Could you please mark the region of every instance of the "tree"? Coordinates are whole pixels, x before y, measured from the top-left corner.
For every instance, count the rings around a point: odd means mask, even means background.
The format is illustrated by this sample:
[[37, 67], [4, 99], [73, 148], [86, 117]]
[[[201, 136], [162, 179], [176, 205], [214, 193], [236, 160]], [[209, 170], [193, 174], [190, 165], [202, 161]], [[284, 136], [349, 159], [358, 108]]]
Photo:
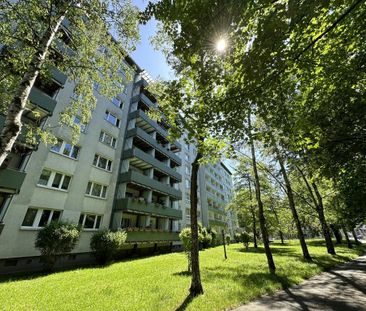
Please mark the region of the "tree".
[[80, 234], [80, 230], [76, 225], [65, 222], [51, 222], [38, 232], [37, 237], [35, 243], [35, 247], [39, 249], [41, 253], [43, 263], [46, 270], [52, 270], [57, 260], [57, 256], [67, 253], [71, 252], [74, 248], [79, 240]]
[[91, 238], [90, 243], [90, 247], [94, 252], [95, 257], [100, 264], [105, 264], [112, 259], [115, 254], [120, 250], [126, 241], [127, 235], [125, 231], [120, 231], [102, 230], [95, 232]]
[[[113, 0], [73, 0], [69, 1], [63, 0], [53, 1], [19, 0], [17, 1], [3, 1], [0, 5], [0, 17], [1, 21], [0, 36], [2, 61], [0, 65], [1, 73], [0, 83], [1, 97], [1, 111], [6, 114], [5, 123], [0, 135], [0, 166], [9, 153], [23, 126], [22, 116], [27, 107], [30, 92], [36, 81], [44, 83], [50, 81], [52, 68], [58, 68], [66, 74], [75, 82], [74, 99], [60, 116], [60, 121], [74, 129], [74, 141], [80, 132], [80, 126], [73, 124], [72, 116], [76, 114], [81, 115], [81, 121], [84, 125], [89, 121], [96, 102], [93, 92], [93, 83], [101, 84], [100, 93], [105, 96], [111, 98], [122, 92], [125, 78], [121, 74], [120, 69], [128, 73], [127, 67], [123, 62], [127, 51], [131, 50], [138, 36], [137, 20], [138, 10], [132, 5], [130, 0], [117, 1]], [[44, 142], [53, 141], [49, 128], [39, 129], [35, 123], [32, 129], [41, 137]], [[112, 38], [111, 31], [115, 35], [116, 39]], [[31, 123], [26, 125], [32, 127]]]

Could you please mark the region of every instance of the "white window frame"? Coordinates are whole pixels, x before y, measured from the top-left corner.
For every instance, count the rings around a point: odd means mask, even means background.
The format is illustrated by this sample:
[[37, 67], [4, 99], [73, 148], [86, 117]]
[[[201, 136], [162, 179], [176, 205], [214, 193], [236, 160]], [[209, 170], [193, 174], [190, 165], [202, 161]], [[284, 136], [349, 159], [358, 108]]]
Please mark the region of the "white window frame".
[[[113, 161], [105, 157], [98, 154], [95, 154], [94, 158], [93, 159], [93, 163], [92, 165], [97, 168], [108, 172], [111, 172], [112, 170]], [[99, 166], [100, 160], [102, 157], [105, 161], [106, 160], [107, 167], [105, 168]], [[97, 155], [97, 160], [96, 164], [94, 164], [94, 160]], [[108, 169], [108, 163], [110, 163], [110, 169]]]
[[60, 212], [60, 215], [58, 220], [60, 220], [62, 216], [62, 210], [58, 210], [43, 208], [32, 207], [28, 207], [25, 214], [24, 215], [22, 223], [23, 225], [24, 219], [29, 209], [36, 209], [37, 211], [36, 215], [31, 226], [27, 226], [21, 225], [21, 229], [41, 229], [45, 227], [40, 227], [39, 224], [44, 210], [50, 211], [50, 214], [47, 221], [46, 225], [50, 224], [51, 221], [53, 216], [54, 212]]
[[[99, 141], [104, 144], [114, 149], [116, 149], [117, 143], [117, 138], [116, 138], [112, 135], [108, 133], [103, 130], [101, 130], [101, 132], [99, 136]], [[108, 144], [105, 139], [108, 135], [111, 139], [109, 144]], [[113, 142], [114, 140], [114, 144], [113, 146]], [[102, 135], [102, 139], [101, 137]]]
[[[39, 179], [37, 182], [37, 186], [40, 187], [55, 190], [66, 192], [69, 190], [72, 179], [72, 175], [69, 175], [61, 172], [55, 171], [51, 169], [45, 168], [43, 168], [39, 177], [40, 178], [44, 170], [47, 170], [51, 172], [51, 173], [46, 185], [40, 184], [39, 183]], [[58, 187], [52, 187], [56, 174], [61, 174], [62, 176], [59, 185], [61, 185], [57, 188]], [[62, 189], [61, 187], [64, 181], [65, 177], [66, 176], [70, 177], [70, 181], [69, 181], [67, 189]]]
[[[89, 181], [87, 185], [86, 191], [85, 195], [89, 197], [101, 199], [103, 199], [105, 200], [107, 196], [108, 186], [96, 182], [90, 181]], [[102, 187], [101, 190], [100, 196], [97, 196], [92, 194], [93, 192], [94, 185], [98, 185]], [[88, 193], [89, 183], [91, 184], [89, 191]], [[103, 195], [104, 192], [104, 197]]]
[[[80, 147], [76, 145], [73, 145], [60, 138], [56, 138], [61, 141], [60, 151], [54, 150], [52, 149], [55, 145], [51, 147], [50, 151], [52, 152], [63, 156], [74, 160], [78, 160], [80, 152]], [[70, 150], [69, 155], [67, 155], [63, 153], [67, 144], [71, 145], [71, 149]], [[72, 157], [71, 155], [73, 154], [75, 146], [77, 149], [78, 147], [78, 153], [76, 158]]]
[[[82, 230], [89, 231], [93, 231], [98, 230], [101, 226], [103, 218], [103, 215], [92, 213], [84, 212], [80, 214], [79, 221], [79, 225], [84, 229]], [[95, 218], [93, 228], [84, 228], [85, 223], [87, 216], [95, 216]], [[99, 227], [96, 227], [97, 223], [97, 220], [99, 216], [100, 218]], [[83, 220], [82, 221], [80, 225], [80, 221], [80, 217], [83, 216]]]
[[[118, 128], [120, 128], [121, 123], [121, 119], [119, 117], [112, 113], [108, 110], [106, 110], [104, 119], [111, 124], [117, 127]], [[116, 122], [115, 123], [110, 121], [109, 116], [113, 116], [116, 120]]]

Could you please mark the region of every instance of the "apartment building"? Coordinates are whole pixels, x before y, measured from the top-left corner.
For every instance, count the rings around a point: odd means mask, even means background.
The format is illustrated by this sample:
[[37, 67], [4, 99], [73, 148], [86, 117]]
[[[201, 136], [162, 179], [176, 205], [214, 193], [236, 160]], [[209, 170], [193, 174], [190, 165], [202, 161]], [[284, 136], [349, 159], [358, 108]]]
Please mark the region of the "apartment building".
[[[223, 231], [229, 234], [233, 237], [235, 232], [238, 227], [238, 223], [236, 213], [232, 211], [226, 211], [225, 208], [232, 198], [233, 194], [233, 187], [232, 174], [225, 164], [221, 160], [218, 163], [205, 165], [199, 168], [198, 181], [198, 211], [197, 209], [198, 220], [203, 226], [213, 228], [219, 233]], [[182, 182], [181, 186], [182, 194], [182, 219], [180, 229], [190, 225], [190, 186], [191, 164], [196, 154], [196, 150], [194, 145], [185, 144], [182, 139], [181, 143], [182, 147], [181, 155], [182, 161], [181, 171], [182, 177]]]
[[19, 137], [14, 150], [0, 170], [0, 269], [33, 264], [39, 254], [34, 245], [37, 232], [51, 221], [64, 220], [79, 224], [83, 228], [79, 242], [70, 258], [90, 257], [89, 243], [93, 232], [103, 228], [124, 229], [128, 232], [126, 250], [131, 249], [171, 246], [179, 241], [178, 230], [178, 221], [182, 218], [178, 202], [182, 199], [179, 185], [181, 178], [179, 171], [181, 160], [177, 154], [181, 148], [179, 143], [170, 143], [167, 139], [168, 126], [165, 121], [156, 122], [147, 117], [147, 111], [157, 104], [153, 96], [146, 90], [147, 82], [141, 74], [141, 69], [128, 56], [125, 61], [134, 78], [133, 82], [126, 82], [126, 86], [111, 100], [99, 95], [100, 86], [95, 83], [94, 88], [97, 104], [89, 124], [80, 124], [80, 116], [74, 115], [74, 122], [81, 126], [82, 132], [77, 145], [71, 145], [71, 129], [66, 126], [59, 126], [59, 114], [70, 102], [74, 95], [74, 83], [61, 73], [56, 70], [51, 85], [36, 84], [32, 89], [30, 100], [33, 106], [24, 116], [27, 122], [32, 122], [32, 110], [44, 114], [43, 123], [54, 127], [54, 133], [58, 141], [55, 146], [29, 146], [25, 143], [24, 134]]

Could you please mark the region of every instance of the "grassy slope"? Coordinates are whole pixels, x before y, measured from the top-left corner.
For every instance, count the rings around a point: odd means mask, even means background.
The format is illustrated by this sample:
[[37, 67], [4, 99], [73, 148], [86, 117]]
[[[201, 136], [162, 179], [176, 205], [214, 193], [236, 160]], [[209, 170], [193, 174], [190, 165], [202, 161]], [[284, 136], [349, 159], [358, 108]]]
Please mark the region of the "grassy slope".
[[122, 262], [104, 268], [82, 269], [19, 280], [8, 280], [0, 283], [0, 310], [146, 310], [189, 310], [221, 310], [239, 305], [249, 301], [262, 294], [297, 283], [318, 273], [323, 269], [357, 257], [361, 249], [351, 251], [344, 246], [337, 247], [338, 256], [332, 257], [326, 254], [325, 247], [317, 241], [309, 241], [309, 250], [314, 259], [314, 263], [306, 263], [301, 260], [300, 246], [293, 242], [284, 246], [274, 243], [272, 247], [277, 268], [277, 276], [269, 275], [267, 268], [266, 259], [262, 249], [245, 252], [242, 246], [238, 244], [228, 246], [228, 260], [223, 260], [223, 246], [201, 251], [201, 262], [202, 278], [205, 294], [191, 301], [185, 300], [190, 282], [190, 277], [184, 273], [187, 264], [184, 254], [176, 253]]

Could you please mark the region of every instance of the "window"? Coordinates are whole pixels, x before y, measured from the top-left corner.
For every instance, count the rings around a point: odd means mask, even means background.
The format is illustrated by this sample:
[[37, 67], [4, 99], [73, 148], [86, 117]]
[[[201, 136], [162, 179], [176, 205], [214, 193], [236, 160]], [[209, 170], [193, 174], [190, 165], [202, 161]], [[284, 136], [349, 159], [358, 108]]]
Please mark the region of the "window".
[[112, 167], [112, 161], [105, 158], [97, 154], [96, 153], [93, 161], [93, 165], [99, 168], [109, 171], [111, 171]]
[[116, 116], [112, 114], [108, 111], [106, 111], [105, 114], [105, 120], [106, 120], [110, 123], [116, 126], [116, 127], [120, 127], [120, 119], [116, 117]]
[[71, 176], [57, 172], [49, 170], [50, 169], [43, 169], [41, 175], [37, 184], [41, 186], [67, 191], [69, 187], [71, 179]]
[[106, 198], [107, 186], [102, 185], [94, 182], [88, 182], [87, 188], [86, 190], [86, 194], [90, 196], [101, 198]]
[[86, 229], [98, 229], [100, 228], [102, 216], [100, 215], [86, 213], [82, 213], [80, 216], [79, 221], [79, 225]]
[[121, 99], [117, 96], [118, 97], [113, 97], [112, 99], [112, 103], [117, 107], [122, 109], [123, 105], [123, 103]]
[[117, 139], [103, 131], [100, 132], [99, 141], [113, 148], [116, 148], [116, 145]]
[[93, 87], [95, 91], [99, 92], [101, 89], [101, 85], [97, 82], [94, 81], [93, 83]]
[[51, 147], [51, 151], [70, 157], [74, 159], [77, 159], [79, 154], [80, 148], [77, 146], [75, 146], [66, 142], [59, 138], [57, 138], [57, 144]]
[[32, 208], [28, 208], [28, 209], [24, 218], [21, 226], [24, 227], [41, 228], [47, 225], [52, 221], [59, 221], [61, 215], [61, 211], [57, 210], [42, 209]]
[[80, 129], [81, 132], [84, 133], [86, 132], [86, 125], [82, 123], [81, 122], [81, 118], [78, 116], [74, 116], [73, 123], [77, 125], [79, 125]]

